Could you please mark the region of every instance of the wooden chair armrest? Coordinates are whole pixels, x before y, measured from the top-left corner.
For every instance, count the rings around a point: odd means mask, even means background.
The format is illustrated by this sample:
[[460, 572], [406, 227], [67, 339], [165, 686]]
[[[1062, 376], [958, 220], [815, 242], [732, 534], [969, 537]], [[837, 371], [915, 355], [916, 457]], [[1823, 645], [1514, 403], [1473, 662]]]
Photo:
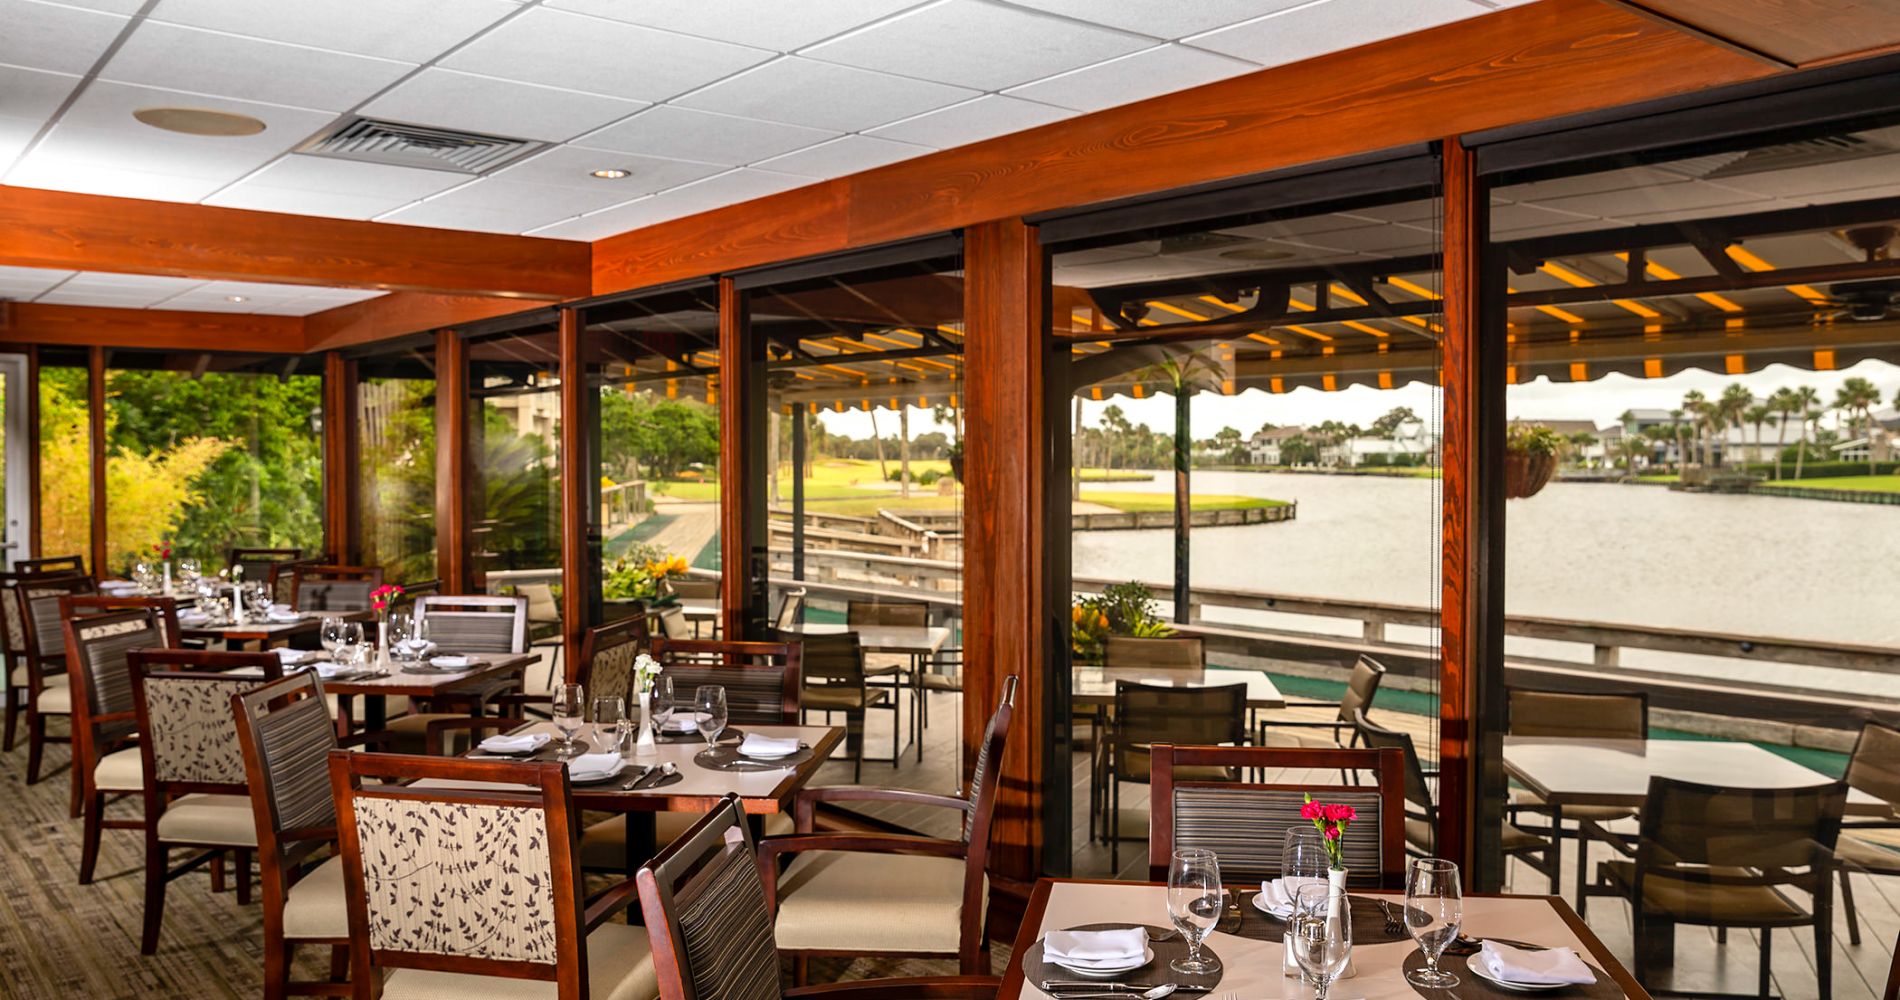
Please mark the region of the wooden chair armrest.
[[1288, 708], [1327, 708], [1338, 709], [1340, 704], [1336, 701], [1332, 702], [1314, 701], [1285, 701], [1283, 707]]
[[636, 880], [627, 879], [595, 895], [588, 903], [584, 916], [584, 932], [590, 932], [614, 914], [638, 901]]
[[1600, 840], [1625, 857], [1634, 859], [1636, 851], [1629, 837], [1608, 830], [1593, 820], [1579, 820], [1579, 850], [1586, 850], [1590, 839]]
[[798, 793], [795, 803], [795, 815], [796, 829], [801, 833], [813, 832], [813, 811], [817, 802], [856, 801], [882, 801], [967, 810], [968, 800], [957, 797], [911, 790], [866, 786], [828, 786], [805, 789]]
[[989, 976], [946, 976], [871, 980], [815, 985], [790, 989], [783, 994], [787, 999], [812, 997], [840, 1000], [887, 998], [891, 1000], [950, 1000], [957, 997], [966, 1000], [992, 1000], [1001, 989], [1001, 979]]
[[120, 711], [91, 715], [90, 720], [95, 726], [106, 723], [128, 721], [137, 721], [137, 715], [135, 711]]
[[332, 826], [293, 828], [279, 832], [277, 836], [280, 842], [305, 841], [313, 840], [318, 841], [336, 841], [338, 834], [336, 827]]

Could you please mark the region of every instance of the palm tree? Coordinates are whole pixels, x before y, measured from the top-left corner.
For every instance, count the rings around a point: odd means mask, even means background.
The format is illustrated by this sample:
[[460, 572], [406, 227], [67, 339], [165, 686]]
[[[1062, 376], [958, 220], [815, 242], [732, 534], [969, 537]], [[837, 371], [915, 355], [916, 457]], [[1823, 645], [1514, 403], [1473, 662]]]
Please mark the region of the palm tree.
[[1796, 481], [1802, 479], [1810, 425], [1820, 414], [1821, 397], [1817, 390], [1809, 386], [1803, 386], [1793, 390], [1795, 408], [1793, 412], [1799, 421], [1800, 435], [1795, 476]]
[[1777, 447], [1774, 456], [1774, 478], [1780, 481], [1782, 456], [1785, 443], [1785, 433], [1786, 425], [1790, 417], [1800, 406], [1796, 393], [1791, 388], [1783, 387], [1775, 391], [1769, 398], [1767, 406], [1776, 416], [1778, 428]]
[[1683, 420], [1686, 410], [1679, 408], [1669, 410], [1671, 425], [1671, 436], [1675, 443], [1676, 464], [1678, 475], [1687, 457], [1686, 445], [1683, 439]]
[[1742, 417], [1744, 421], [1752, 425], [1754, 429], [1755, 459], [1760, 460], [1759, 452], [1762, 445], [1762, 426], [1770, 416], [1772, 412], [1770, 406], [1764, 403], [1759, 403], [1748, 406], [1743, 412]]
[[[1715, 405], [1716, 415], [1716, 440], [1723, 444], [1722, 453], [1725, 465], [1731, 456], [1726, 444], [1726, 432], [1731, 426], [1740, 431], [1745, 421], [1745, 414], [1756, 401], [1752, 393], [1745, 385], [1737, 383], [1726, 387]], [[1742, 449], [1738, 448], [1734, 450], [1739, 453]]]
[[1176, 622], [1187, 623], [1191, 612], [1190, 585], [1189, 537], [1191, 518], [1190, 470], [1192, 446], [1190, 430], [1190, 405], [1192, 394], [1205, 387], [1221, 385], [1222, 371], [1217, 363], [1201, 352], [1190, 353], [1169, 357], [1150, 366], [1137, 376], [1140, 381], [1160, 381], [1163, 391], [1171, 393], [1175, 400], [1175, 425], [1173, 439], [1173, 461], [1175, 477], [1175, 550], [1174, 605]]
[[1870, 476], [1875, 470], [1872, 411], [1881, 401], [1881, 393], [1868, 379], [1857, 377], [1846, 379], [1836, 393], [1834, 407], [1850, 420], [1850, 425], [1857, 428], [1865, 435]]
[[1691, 390], [1684, 395], [1682, 403], [1682, 411], [1696, 432], [1695, 456], [1698, 465], [1703, 462], [1703, 430], [1706, 423], [1706, 414], [1709, 407], [1706, 396], [1698, 390]]

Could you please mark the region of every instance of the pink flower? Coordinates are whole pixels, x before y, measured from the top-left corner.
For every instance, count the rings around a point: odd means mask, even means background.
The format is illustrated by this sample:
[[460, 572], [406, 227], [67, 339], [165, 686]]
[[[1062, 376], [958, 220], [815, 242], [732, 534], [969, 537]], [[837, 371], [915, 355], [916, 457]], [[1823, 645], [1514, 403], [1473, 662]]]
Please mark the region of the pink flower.
[[1336, 824], [1328, 823], [1324, 828], [1323, 832], [1326, 839], [1331, 840], [1337, 840], [1341, 834], [1340, 828]]
[[1300, 815], [1303, 819], [1310, 820], [1317, 820], [1323, 818], [1323, 811], [1327, 808], [1318, 802], [1307, 801], [1302, 807]]

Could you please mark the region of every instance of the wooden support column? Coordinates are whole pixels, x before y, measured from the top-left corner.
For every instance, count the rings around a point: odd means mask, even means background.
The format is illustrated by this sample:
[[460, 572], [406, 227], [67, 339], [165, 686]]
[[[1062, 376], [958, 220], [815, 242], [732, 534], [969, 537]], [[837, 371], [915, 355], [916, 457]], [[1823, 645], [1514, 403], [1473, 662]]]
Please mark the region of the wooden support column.
[[437, 569], [444, 594], [463, 594], [468, 586], [468, 538], [465, 497], [468, 474], [466, 439], [468, 419], [468, 370], [465, 344], [453, 330], [438, 331], [436, 343], [436, 494], [435, 498]]
[[357, 372], [355, 363], [344, 358], [340, 352], [332, 351], [324, 355], [323, 409], [324, 503], [324, 549], [343, 565], [357, 565], [361, 555], [356, 500], [357, 488]]
[[29, 346], [26, 351], [26, 418], [27, 432], [29, 526], [26, 555], [32, 558], [42, 557], [43, 524], [41, 494], [41, 414], [40, 359], [38, 346]]
[[975, 749], [1007, 675], [1020, 677], [1013, 727], [1004, 756], [992, 840], [991, 870], [1012, 879], [1033, 880], [1042, 869], [1042, 810], [1045, 779], [1068, 781], [1067, 771], [1049, 774], [1044, 756], [1050, 713], [1051, 630], [1047, 615], [1044, 514], [1044, 258], [1035, 229], [1013, 219], [970, 227], [965, 236], [965, 510], [964, 621], [965, 747]]
[[748, 589], [750, 584], [747, 522], [750, 492], [764, 484], [749, 482], [750, 452], [763, 446], [744, 432], [747, 421], [746, 394], [753, 389], [748, 383], [751, 370], [744, 342], [748, 320], [745, 294], [728, 278], [719, 279], [719, 368], [717, 393], [720, 433], [719, 453], [721, 586], [722, 630], [727, 639], [745, 639]]
[[583, 635], [588, 624], [589, 591], [592, 587], [587, 540], [589, 519], [588, 488], [598, 489], [598, 479], [589, 484], [584, 392], [587, 388], [581, 345], [582, 325], [580, 311], [570, 308], [560, 311], [558, 334], [561, 433], [559, 438], [561, 579], [563, 587], [561, 601], [565, 670], [569, 683], [577, 679]]
[[107, 576], [107, 503], [106, 480], [107, 453], [106, 448], [106, 349], [95, 345], [88, 352], [88, 432], [90, 463], [90, 563], [94, 577], [102, 579]]

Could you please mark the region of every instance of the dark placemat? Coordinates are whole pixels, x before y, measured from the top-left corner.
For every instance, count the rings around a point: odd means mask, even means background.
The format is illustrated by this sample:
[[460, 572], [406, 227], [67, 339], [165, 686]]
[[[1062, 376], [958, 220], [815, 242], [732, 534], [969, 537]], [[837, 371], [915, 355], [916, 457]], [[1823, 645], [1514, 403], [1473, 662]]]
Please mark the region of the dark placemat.
[[813, 750], [807, 746], [787, 756], [767, 759], [746, 757], [740, 754], [736, 745], [729, 745], [722, 742], [719, 746], [701, 751], [694, 756], [695, 764], [712, 770], [734, 772], [764, 771], [791, 767], [813, 759]]
[[[1150, 935], [1150, 946], [1155, 958], [1149, 963], [1122, 975], [1098, 981], [1105, 983], [1143, 984], [1150, 987], [1164, 983], [1174, 983], [1184, 987], [1192, 986], [1211, 991], [1221, 980], [1225, 967], [1223, 960], [1221, 970], [1209, 975], [1190, 976], [1175, 972], [1169, 966], [1174, 959], [1187, 957], [1188, 945], [1178, 934], [1166, 940], [1154, 940], [1159, 936], [1172, 933], [1172, 929], [1145, 924]], [[1039, 939], [1023, 953], [1022, 966], [1026, 982], [1038, 985], [1047, 980], [1082, 980], [1088, 978], [1043, 960], [1043, 941]], [[1139, 925], [1125, 923], [1098, 923], [1063, 929], [1068, 930], [1117, 930]], [[1219, 959], [1218, 953], [1204, 942], [1201, 950], [1203, 955]]]
[[[698, 731], [683, 733], [656, 733], [656, 742], [670, 744], [697, 743], [703, 744], [706, 740]], [[718, 744], [737, 743], [745, 737], [745, 730], [735, 727], [728, 727], [722, 731], [718, 740]]]
[[[1586, 986], [1577, 985], [1531, 991], [1509, 989], [1495, 984], [1471, 971], [1467, 962], [1476, 959], [1476, 955], [1464, 956], [1446, 953], [1440, 960], [1439, 968], [1458, 977], [1458, 985], [1448, 988], [1422, 988], [1407, 982], [1417, 994], [1436, 1000], [1492, 1000], [1496, 998], [1524, 998], [1534, 996], [1558, 998], [1589, 998], [1593, 1000], [1626, 1000], [1626, 994], [1602, 968], [1585, 960], [1597, 979], [1596, 983]], [[1403, 971], [1408, 974], [1425, 966], [1424, 956], [1415, 949], [1403, 960]], [[1538, 951], [1542, 946], [1504, 939], [1494, 939], [1513, 946]]]
[[[1242, 937], [1276, 943], [1283, 943], [1285, 922], [1264, 912], [1253, 904], [1258, 891], [1240, 892], [1238, 923], [1232, 905], [1215, 930]], [[1409, 940], [1409, 934], [1401, 927], [1397, 934], [1387, 934], [1384, 912], [1375, 898], [1349, 894], [1354, 944], [1384, 943], [1399, 940]], [[1387, 900], [1395, 915], [1400, 915], [1404, 904], [1402, 900]]]
[[641, 794], [661, 789], [685, 781], [684, 772], [676, 771], [636, 790], [623, 788], [627, 783], [643, 776], [641, 769], [647, 765], [633, 764], [611, 781], [591, 784], [573, 784], [574, 788], [581, 791], [636, 791]]

